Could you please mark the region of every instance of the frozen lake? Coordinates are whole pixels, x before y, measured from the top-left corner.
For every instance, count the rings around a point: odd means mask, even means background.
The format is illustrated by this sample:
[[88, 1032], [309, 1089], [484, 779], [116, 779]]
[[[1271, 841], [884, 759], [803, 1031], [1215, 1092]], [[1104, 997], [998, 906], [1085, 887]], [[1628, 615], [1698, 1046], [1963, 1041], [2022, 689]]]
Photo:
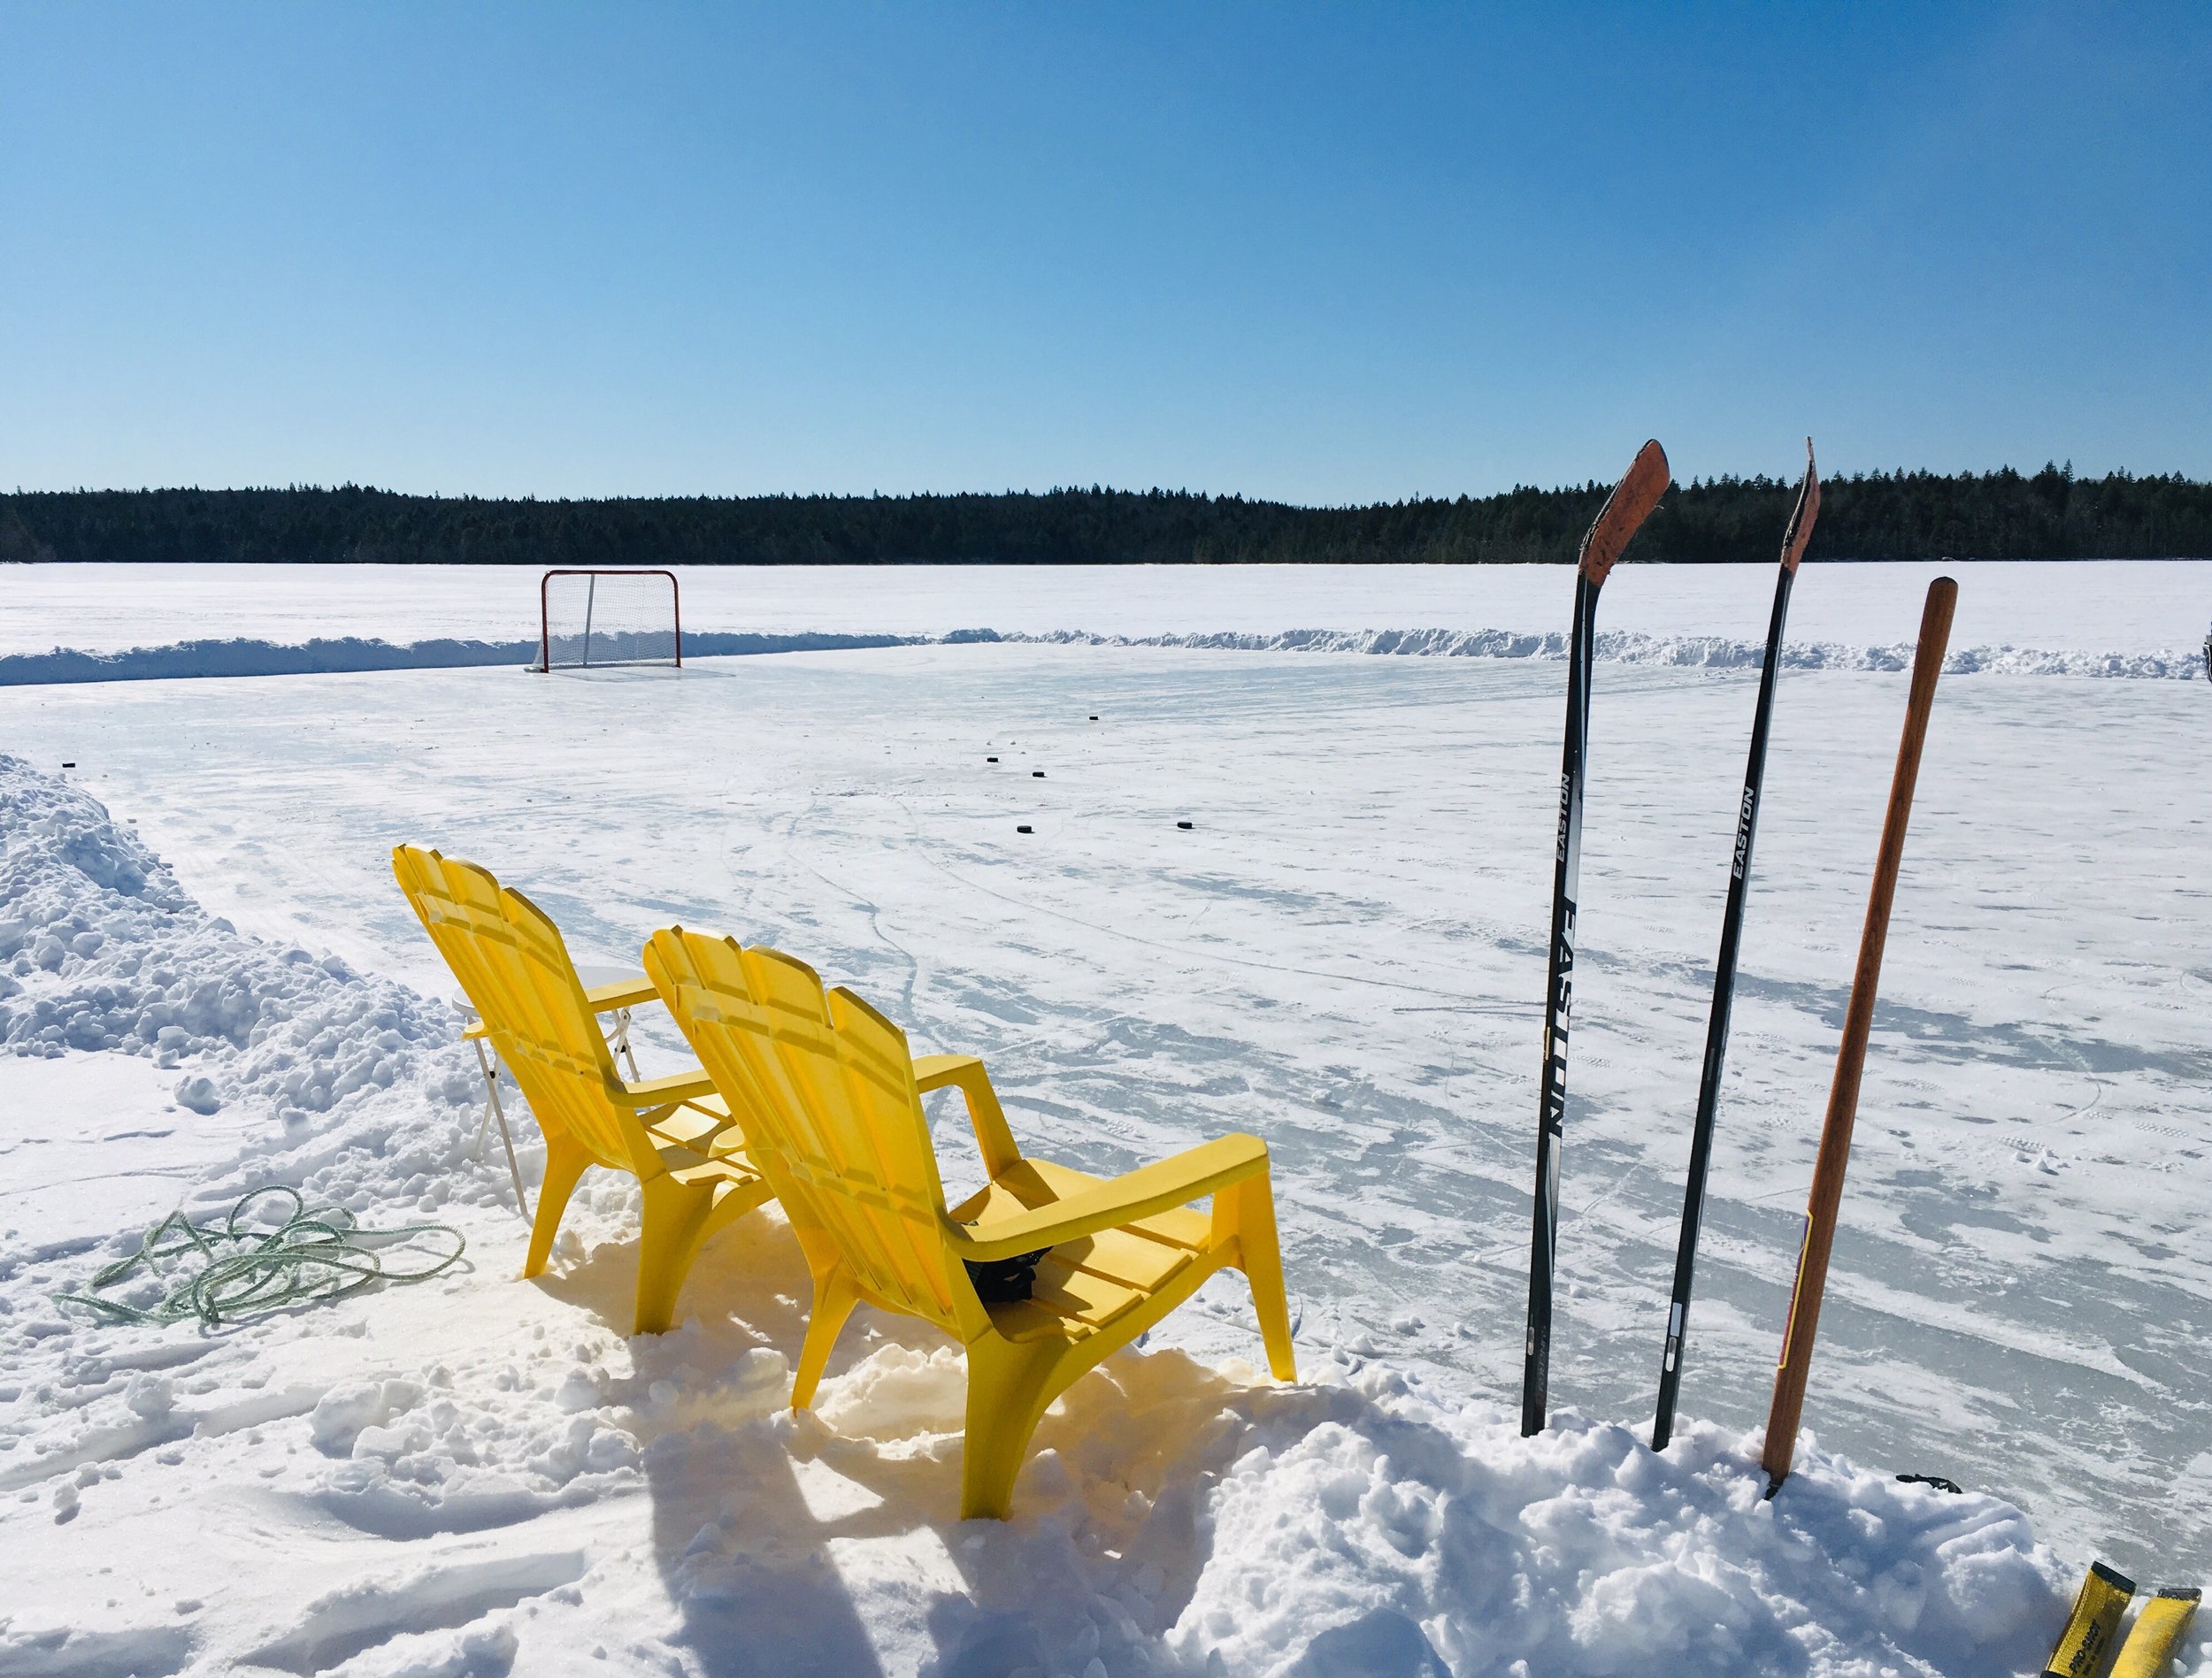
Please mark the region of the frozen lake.
[[[685, 625], [692, 631], [936, 635], [967, 629], [1137, 637], [1221, 632], [1425, 630], [1563, 631], [1572, 589], [1564, 566], [981, 566], [682, 568]], [[252, 639], [280, 643], [350, 635], [402, 644], [445, 636], [505, 642], [535, 638], [539, 626], [537, 571], [518, 567], [58, 565], [0, 566], [0, 658], [65, 647], [102, 655], [201, 639]], [[1792, 641], [1882, 646], [1909, 641], [1917, 630], [1919, 597], [1934, 574], [1954, 574], [1962, 585], [1954, 647], [2016, 647], [2090, 654], [2191, 653], [2200, 647], [2212, 608], [2212, 561], [1943, 563], [1809, 566], [1792, 609]], [[1763, 640], [1772, 578], [1769, 565], [1627, 566], [1617, 569], [1604, 593], [1601, 628], [1651, 636]]]
[[[710, 661], [684, 671], [538, 679], [492, 670], [0, 690], [6, 748], [50, 770], [65, 760], [214, 912], [442, 997], [451, 987], [389, 880], [388, 847], [410, 839], [480, 860], [552, 910], [582, 960], [634, 962], [643, 937], [671, 920], [777, 944], [878, 1001], [925, 1046], [985, 1054], [1022, 1134], [1076, 1163], [1113, 1170], [1234, 1127], [1271, 1143], [1301, 1343], [1419, 1369], [1454, 1390], [1511, 1400], [1518, 1376], [1562, 670], [1550, 662], [983, 645]], [[2210, 693], [2202, 684], [1976, 675], [1945, 679], [1921, 779], [1807, 1421], [1823, 1444], [1886, 1468], [1934, 1472], [2018, 1501], [2076, 1567], [2095, 1553], [2162, 1582], [2212, 1573], [2212, 786], [2200, 771]], [[1749, 672], [1601, 665], [1598, 675], [1568, 1143], [1555, 1402], [1647, 1430], [1737, 786], [1755, 683]], [[1901, 675], [1806, 670], [1783, 679], [1683, 1408], [1739, 1428], [1760, 1423], [1904, 698]], [[1114, 629], [1444, 620], [1450, 601], [1374, 605], [1371, 574], [1332, 574], [1266, 609], [1209, 594], [1199, 615], [1110, 578], [1028, 578], [1033, 594], [931, 601], [913, 573], [890, 572], [849, 623]], [[2017, 568], [1962, 567], [1959, 636], [2109, 647], [2187, 645], [2202, 568], [2131, 565], [2059, 597], [1988, 598]], [[1809, 571], [1797, 626], [1859, 642], [1909, 639], [1918, 609], [1917, 567]], [[1249, 1306], [1225, 1282], [1164, 1333], [1206, 1355], [1252, 1353]], [[1703, 633], [1724, 605], [1756, 637], [1769, 572], [1687, 572]], [[1605, 595], [1609, 624], [1664, 629], [1663, 578], [1626, 568]], [[98, 634], [142, 640], [158, 601], [119, 596]], [[1566, 574], [1534, 571], [1524, 622], [1555, 627]], [[97, 638], [40, 611], [48, 646]], [[1465, 622], [1498, 617], [1494, 599], [1466, 597]]]

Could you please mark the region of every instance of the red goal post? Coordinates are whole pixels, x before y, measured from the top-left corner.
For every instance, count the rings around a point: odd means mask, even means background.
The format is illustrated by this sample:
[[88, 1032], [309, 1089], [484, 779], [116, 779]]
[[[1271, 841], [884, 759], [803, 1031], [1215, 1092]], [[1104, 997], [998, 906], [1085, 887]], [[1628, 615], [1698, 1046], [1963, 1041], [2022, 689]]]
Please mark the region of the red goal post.
[[625, 664], [664, 663], [681, 668], [680, 588], [674, 571], [664, 569], [604, 569], [555, 568], [541, 573], [540, 656], [531, 668], [537, 672]]

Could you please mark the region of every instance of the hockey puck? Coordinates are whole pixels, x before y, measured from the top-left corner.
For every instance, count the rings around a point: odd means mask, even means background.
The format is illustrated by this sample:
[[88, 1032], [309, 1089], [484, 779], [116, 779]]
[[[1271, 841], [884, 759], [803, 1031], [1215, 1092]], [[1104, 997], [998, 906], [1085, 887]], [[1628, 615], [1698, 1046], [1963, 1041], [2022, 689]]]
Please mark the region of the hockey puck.
[[1189, 831], [1193, 829], [1194, 824], [1191, 821], [1184, 820], [1177, 822], [1177, 827], [1180, 830]]
[[1026, 824], [1019, 824], [1017, 828], [1018, 834], [1030, 834], [1033, 833], [1033, 826]]
[[1033, 771], [1033, 778], [1045, 778], [1045, 771], [1039, 770], [1037, 771]]
[[995, 755], [987, 757], [987, 762], [993, 763], [996, 763], [1000, 761], [999, 757]]

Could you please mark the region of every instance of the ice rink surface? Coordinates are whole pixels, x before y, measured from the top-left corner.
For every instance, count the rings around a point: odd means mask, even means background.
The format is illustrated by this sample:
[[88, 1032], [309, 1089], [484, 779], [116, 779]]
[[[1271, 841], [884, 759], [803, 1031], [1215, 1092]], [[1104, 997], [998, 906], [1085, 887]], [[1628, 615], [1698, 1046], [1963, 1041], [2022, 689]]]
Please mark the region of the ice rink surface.
[[[720, 661], [687, 671], [535, 678], [503, 670], [23, 691], [0, 700], [11, 744], [42, 765], [69, 758], [214, 912], [442, 994], [451, 988], [388, 879], [388, 847], [407, 839], [479, 859], [544, 902], [589, 960], [633, 962], [646, 934], [672, 920], [775, 943], [877, 1000], [932, 1048], [983, 1052], [1032, 1136], [1093, 1168], [1125, 1168], [1229, 1127], [1254, 1130], [1274, 1148], [1304, 1333], [1441, 1366], [1488, 1391], [1517, 1380], [1560, 681], [1555, 664], [986, 647]], [[2182, 684], [1969, 677], [1941, 688], [1895, 918], [1809, 1426], [1853, 1454], [1993, 1488], [2124, 1563], [2212, 1566], [2212, 1237], [2202, 1219], [2212, 1150], [2212, 786], [2182, 770], [2212, 696]], [[1567, 1154], [1557, 1399], [1612, 1420], [1643, 1417], [1653, 1386], [1752, 679], [1606, 667], [1598, 679]], [[1806, 671], [1781, 693], [1684, 1403], [1745, 1427], [1760, 1421], [1902, 706], [1901, 678]], [[1234, 1304], [1217, 1349], [1249, 1337]]]
[[[633, 964], [644, 937], [671, 922], [778, 945], [877, 1002], [926, 1049], [982, 1053], [1025, 1142], [1092, 1170], [1116, 1171], [1234, 1128], [1270, 1143], [1301, 1352], [1417, 1371], [1437, 1391], [1510, 1404], [1517, 1395], [1563, 670], [1554, 663], [986, 644], [704, 661], [685, 670], [543, 676], [487, 670], [0, 689], [4, 748], [96, 793], [214, 915], [441, 998], [452, 987], [390, 880], [389, 847], [420, 842], [481, 862], [553, 913], [580, 960]], [[1806, 1420], [1823, 1446], [1882, 1470], [1930, 1471], [2016, 1502], [2074, 1568], [2100, 1555], [2150, 1582], [2202, 1582], [2212, 1557], [2212, 783], [2202, 772], [2212, 691], [2198, 683], [1974, 674], [1944, 678], [1922, 771]], [[1554, 1403], [1647, 1434], [1754, 672], [1598, 666], [1566, 1147]], [[1739, 1430], [1761, 1424], [1905, 696], [1901, 674], [1793, 670], [1782, 679], [1682, 1408]], [[2189, 570], [2112, 566], [2063, 601], [1977, 602], [1975, 583], [2022, 568], [1962, 567], [1961, 637], [1979, 610], [2117, 649], [2180, 643]], [[1909, 640], [1928, 567], [1809, 571], [1799, 624], [1836, 587], [1876, 590], [1834, 633]], [[1208, 1360], [1258, 1355], [1242, 1284], [1220, 1279], [1154, 1337]], [[1616, 627], [1654, 609], [1623, 573], [1605, 599]], [[2114, 605], [2142, 577], [2174, 599]], [[1763, 605], [1769, 571], [1724, 580]], [[937, 1113], [949, 1162], [964, 1122]]]

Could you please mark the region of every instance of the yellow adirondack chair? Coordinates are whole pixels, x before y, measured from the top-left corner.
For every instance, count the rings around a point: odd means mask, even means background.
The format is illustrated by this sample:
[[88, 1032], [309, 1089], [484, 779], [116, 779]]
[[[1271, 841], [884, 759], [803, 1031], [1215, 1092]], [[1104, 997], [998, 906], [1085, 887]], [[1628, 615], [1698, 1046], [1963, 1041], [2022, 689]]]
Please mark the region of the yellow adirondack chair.
[[703, 1070], [641, 1081], [621, 1079], [595, 1015], [653, 999], [654, 988], [644, 977], [587, 992], [580, 983], [557, 926], [534, 903], [474, 864], [403, 844], [392, 853], [395, 875], [539, 1121], [547, 1145], [547, 1164], [523, 1276], [542, 1272], [567, 1201], [582, 1173], [593, 1164], [631, 1173], [642, 1184], [643, 1210], [633, 1333], [659, 1333], [673, 1326], [675, 1301], [697, 1250], [710, 1235], [770, 1197], [770, 1186], [742, 1152], [742, 1137]]
[[[1264, 1143], [1233, 1134], [1110, 1181], [1021, 1154], [979, 1058], [947, 1054], [912, 1059], [902, 1032], [847, 988], [825, 992], [816, 973], [788, 955], [672, 929], [657, 933], [644, 951], [646, 970], [748, 1136], [751, 1154], [778, 1191], [815, 1279], [813, 1312], [794, 1383], [793, 1407], [809, 1406], [838, 1333], [859, 1300], [936, 1323], [966, 1347], [969, 1377], [961, 1518], [1004, 1517], [1033, 1431], [1049, 1402], [1090, 1368], [1158, 1322], [1225, 1265], [1246, 1271], [1272, 1373], [1282, 1381], [1296, 1378]], [[963, 1090], [990, 1184], [949, 1210], [919, 1096], [949, 1084]], [[1029, 1298], [986, 1304], [965, 1268], [1045, 1250]], [[1210, 1217], [1187, 1207], [1210, 1194]]]

